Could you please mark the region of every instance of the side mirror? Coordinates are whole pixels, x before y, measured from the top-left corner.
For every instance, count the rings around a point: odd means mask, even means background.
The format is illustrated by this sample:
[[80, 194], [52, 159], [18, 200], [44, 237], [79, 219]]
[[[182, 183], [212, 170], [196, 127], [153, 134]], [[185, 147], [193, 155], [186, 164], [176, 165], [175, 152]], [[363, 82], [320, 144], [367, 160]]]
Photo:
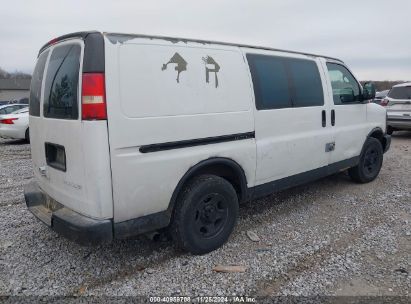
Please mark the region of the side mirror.
[[376, 89], [375, 84], [371, 82], [368, 82], [364, 84], [363, 89], [363, 100], [365, 101], [370, 100], [375, 98], [376, 93]]

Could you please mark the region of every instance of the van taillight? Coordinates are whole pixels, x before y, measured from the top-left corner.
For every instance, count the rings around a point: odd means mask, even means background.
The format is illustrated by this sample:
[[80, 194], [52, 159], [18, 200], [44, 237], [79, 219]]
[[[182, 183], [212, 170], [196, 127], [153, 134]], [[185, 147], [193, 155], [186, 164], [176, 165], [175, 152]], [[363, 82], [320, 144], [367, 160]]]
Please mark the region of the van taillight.
[[82, 80], [82, 120], [103, 120], [107, 119], [107, 113], [105, 95], [105, 77], [104, 73], [83, 73]]

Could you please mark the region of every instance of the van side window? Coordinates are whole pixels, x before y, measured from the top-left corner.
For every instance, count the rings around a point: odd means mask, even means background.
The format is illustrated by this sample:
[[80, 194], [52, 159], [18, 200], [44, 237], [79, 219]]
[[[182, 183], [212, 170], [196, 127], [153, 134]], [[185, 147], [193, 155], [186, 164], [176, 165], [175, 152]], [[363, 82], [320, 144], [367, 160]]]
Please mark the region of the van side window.
[[47, 70], [44, 94], [44, 116], [49, 118], [72, 119], [78, 119], [78, 87], [79, 75], [80, 57], [81, 49], [80, 45], [74, 44], [68, 44], [66, 45], [56, 47], [52, 52]]
[[40, 55], [34, 70], [31, 82], [30, 91], [29, 114], [33, 116], [40, 116], [40, 104], [41, 90], [44, 72], [45, 66], [47, 59], [49, 51], [46, 51]]
[[247, 58], [250, 65], [256, 101], [256, 106], [258, 110], [269, 109], [275, 109], [295, 107], [324, 106], [324, 98], [322, 82], [316, 61], [301, 59], [252, 54], [247, 54]]
[[256, 101], [256, 106], [258, 110], [287, 108], [292, 106], [288, 78], [285, 63], [280, 57], [252, 54], [247, 54], [247, 58], [250, 65]]
[[331, 63], [327, 63], [327, 66], [331, 82], [333, 93], [334, 104], [336, 105], [353, 104], [361, 102], [361, 92], [360, 87], [354, 76], [350, 73], [348, 69], [343, 66], [339, 64]]
[[294, 107], [324, 106], [324, 97], [322, 83], [318, 67], [315, 61], [298, 59], [287, 58], [286, 60], [290, 73], [290, 77], [292, 84], [293, 91], [292, 102]]

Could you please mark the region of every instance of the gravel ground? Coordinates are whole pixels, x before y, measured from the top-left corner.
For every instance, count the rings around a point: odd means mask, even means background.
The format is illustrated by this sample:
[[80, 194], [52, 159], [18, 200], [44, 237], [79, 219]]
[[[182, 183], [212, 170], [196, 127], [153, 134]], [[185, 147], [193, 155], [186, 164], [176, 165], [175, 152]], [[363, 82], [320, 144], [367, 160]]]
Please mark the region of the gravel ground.
[[[19, 141], [0, 141], [0, 295], [146, 295], [157, 296], [183, 295], [187, 296], [234, 295], [262, 296], [267, 295], [394, 295], [411, 296], [411, 132], [394, 135], [391, 149], [385, 156], [384, 166], [378, 179], [370, 184], [362, 185], [352, 183], [346, 174], [340, 174], [300, 187], [245, 204], [241, 207], [239, 223], [234, 234], [223, 248], [204, 256], [193, 256], [177, 251], [171, 242], [166, 240], [151, 241], [146, 236], [124, 241], [116, 241], [112, 244], [98, 247], [82, 247], [59, 236], [38, 221], [25, 207], [22, 187], [33, 177], [29, 145]], [[248, 267], [244, 273], [217, 273], [212, 270], [214, 266], [219, 265], [240, 265]], [[246, 232], [253, 231], [260, 238], [260, 242], [252, 242]]]

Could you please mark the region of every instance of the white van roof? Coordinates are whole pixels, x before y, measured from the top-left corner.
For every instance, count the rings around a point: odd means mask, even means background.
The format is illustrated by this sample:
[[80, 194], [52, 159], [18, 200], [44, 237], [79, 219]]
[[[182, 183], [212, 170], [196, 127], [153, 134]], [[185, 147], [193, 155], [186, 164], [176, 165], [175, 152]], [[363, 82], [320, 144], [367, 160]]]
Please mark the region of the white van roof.
[[251, 45], [236, 43], [218, 41], [206, 40], [191, 38], [187, 38], [164, 36], [157, 35], [137, 34], [119, 33], [109, 32], [87, 31], [82, 32], [77, 32], [64, 35], [51, 40], [47, 43], [40, 49], [39, 54], [51, 45], [55, 43], [66, 39], [75, 38], [80, 38], [84, 39], [90, 34], [101, 34], [105, 36], [113, 43], [123, 43], [130, 39], [139, 38], [158, 39], [170, 41], [174, 43], [183, 42], [194, 42], [204, 44], [215, 44], [231, 46], [243, 47], [257, 49], [276, 51], [288, 53], [293, 54], [298, 54], [316, 57], [321, 57], [343, 63], [343, 61], [339, 59], [328, 56], [320, 55], [309, 53], [294, 51], [279, 49], [263, 46]]
[[320, 55], [309, 53], [287, 50], [279, 49], [263, 46], [251, 45], [236, 43], [218, 41], [206, 40], [190, 38], [185, 38], [165, 36], [157, 35], [134, 34], [103, 32], [103, 36], [104, 35], [113, 43], [123, 43], [130, 39], [139, 38], [159, 39], [164, 40], [170, 41], [174, 43], [183, 42], [183, 43], [190, 42], [194, 42], [204, 44], [215, 44], [233, 46], [250, 48], [267, 50], [283, 52], [294, 54], [298, 54], [316, 57], [321, 57], [337, 61], [342, 62], [342, 60], [328, 56]]

